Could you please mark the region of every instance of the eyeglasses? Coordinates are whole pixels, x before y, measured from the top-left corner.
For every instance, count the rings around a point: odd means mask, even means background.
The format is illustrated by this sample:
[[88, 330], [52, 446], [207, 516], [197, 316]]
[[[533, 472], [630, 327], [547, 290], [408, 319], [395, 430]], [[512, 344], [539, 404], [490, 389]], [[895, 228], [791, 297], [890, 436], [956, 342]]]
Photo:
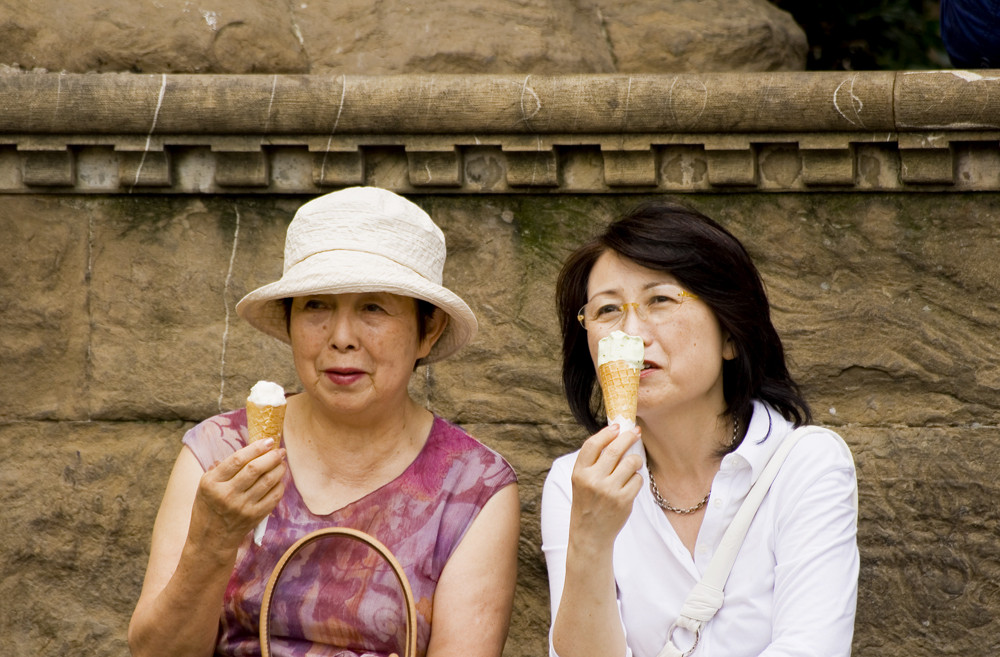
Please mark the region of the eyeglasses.
[[647, 291], [647, 296], [640, 301], [616, 304], [598, 299], [590, 301], [579, 310], [577, 318], [583, 328], [588, 331], [609, 332], [622, 322], [630, 308], [634, 311], [640, 320], [654, 324], [664, 323], [686, 300], [698, 299], [697, 295], [677, 287], [669, 286], [653, 288]]

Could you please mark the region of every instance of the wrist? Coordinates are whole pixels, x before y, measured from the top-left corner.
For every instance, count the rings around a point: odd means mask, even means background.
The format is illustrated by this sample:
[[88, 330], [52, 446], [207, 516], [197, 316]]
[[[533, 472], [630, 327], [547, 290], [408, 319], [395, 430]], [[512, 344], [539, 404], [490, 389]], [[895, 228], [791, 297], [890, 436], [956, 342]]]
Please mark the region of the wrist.
[[202, 563], [207, 566], [231, 569], [235, 563], [239, 547], [239, 542], [231, 543], [224, 534], [208, 531], [196, 531], [193, 526], [184, 545], [182, 557], [190, 558], [196, 563]]
[[589, 572], [606, 568], [610, 570], [613, 563], [613, 556], [614, 540], [607, 540], [602, 537], [595, 540], [585, 536], [575, 536], [571, 533], [567, 548], [567, 569], [577, 567]]

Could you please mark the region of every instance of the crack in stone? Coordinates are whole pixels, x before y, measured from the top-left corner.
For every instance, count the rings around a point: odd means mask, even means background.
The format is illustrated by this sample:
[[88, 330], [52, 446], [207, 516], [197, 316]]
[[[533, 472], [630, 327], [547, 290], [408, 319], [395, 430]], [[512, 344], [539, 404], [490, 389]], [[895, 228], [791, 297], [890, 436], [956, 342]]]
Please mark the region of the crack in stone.
[[223, 412], [223, 400], [225, 392], [225, 378], [226, 356], [230, 323], [229, 293], [238, 245], [240, 222], [240, 213], [238, 207], [234, 207], [236, 219], [231, 252], [223, 293], [223, 299], [225, 311], [225, 317], [224, 330], [222, 338], [220, 365], [220, 391], [218, 399], [219, 412]]
[[150, 129], [147, 135], [144, 149], [137, 168], [133, 182], [129, 189], [130, 195], [139, 181], [143, 166], [151, 145], [151, 138], [155, 130], [165, 94], [165, 90], [167, 85], [167, 74], [161, 74], [161, 84], [157, 104]]
[[322, 161], [319, 175], [321, 184], [325, 184], [325, 169], [332, 141], [339, 124], [346, 97], [347, 81], [347, 75], [341, 75], [342, 87], [342, 92], [336, 118], [330, 133]]

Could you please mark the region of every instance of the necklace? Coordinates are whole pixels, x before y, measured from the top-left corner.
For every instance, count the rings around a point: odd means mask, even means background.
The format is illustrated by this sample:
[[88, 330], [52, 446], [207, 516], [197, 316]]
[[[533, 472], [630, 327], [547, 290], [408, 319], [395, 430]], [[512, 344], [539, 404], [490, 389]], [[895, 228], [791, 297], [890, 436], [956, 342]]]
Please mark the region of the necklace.
[[[674, 507], [662, 497], [660, 493], [653, 477], [652, 470], [649, 471], [650, 487], [655, 503], [663, 510], [680, 515], [689, 515], [699, 510], [706, 504], [709, 499], [711, 494], [711, 490], [706, 494], [702, 500], [693, 506], [685, 508]], [[733, 422], [733, 434], [730, 445], [731, 446], [737, 441], [738, 423], [734, 415]]]
[[650, 471], [650, 488], [656, 503], [663, 510], [680, 515], [689, 515], [701, 509], [707, 502], [711, 494], [711, 489], [700, 502], [693, 506], [685, 508], [680, 508], [672, 506], [660, 495], [654, 479]]

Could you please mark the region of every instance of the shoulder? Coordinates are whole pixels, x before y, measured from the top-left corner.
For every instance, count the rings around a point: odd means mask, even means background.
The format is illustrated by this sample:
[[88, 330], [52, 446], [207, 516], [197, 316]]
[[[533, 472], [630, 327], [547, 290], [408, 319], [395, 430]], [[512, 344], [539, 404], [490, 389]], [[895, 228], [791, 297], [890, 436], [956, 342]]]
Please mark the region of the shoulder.
[[[759, 472], [775, 454], [783, 449], [789, 450], [785, 462], [795, 465], [787, 470], [820, 472], [829, 469], [845, 468], [853, 471], [854, 465], [850, 448], [840, 435], [831, 429], [816, 425], [805, 425], [796, 427], [768, 404], [756, 400], [746, 439], [737, 451], [747, 459], [755, 471]], [[781, 473], [785, 473], [786, 468], [782, 467]]]
[[823, 470], [836, 469], [845, 469], [853, 471], [855, 466], [852, 453], [845, 440], [836, 432], [831, 429], [815, 425], [806, 425], [787, 431], [782, 437], [782, 442], [789, 440], [798, 440], [789, 453], [789, 462], [796, 463], [801, 467]]
[[516, 474], [512, 466], [497, 452], [482, 443], [463, 429], [436, 414], [425, 451], [429, 459], [449, 471], [452, 476], [467, 477], [472, 476], [486, 480], [498, 489], [517, 480]]
[[242, 408], [213, 416], [202, 421], [186, 432], [182, 441], [194, 454], [205, 471], [247, 444], [247, 426], [245, 409]]
[[780, 507], [790, 509], [805, 505], [812, 508], [825, 508], [843, 504], [857, 509], [857, 474], [852, 454], [847, 444], [837, 432], [823, 427], [807, 425], [785, 434], [781, 442], [797, 438], [774, 480], [775, 498], [783, 501]]
[[203, 420], [188, 431], [186, 435], [193, 436], [208, 440], [215, 439], [233, 442], [238, 440], [246, 444], [246, 430], [247, 424], [245, 407], [212, 416]]

